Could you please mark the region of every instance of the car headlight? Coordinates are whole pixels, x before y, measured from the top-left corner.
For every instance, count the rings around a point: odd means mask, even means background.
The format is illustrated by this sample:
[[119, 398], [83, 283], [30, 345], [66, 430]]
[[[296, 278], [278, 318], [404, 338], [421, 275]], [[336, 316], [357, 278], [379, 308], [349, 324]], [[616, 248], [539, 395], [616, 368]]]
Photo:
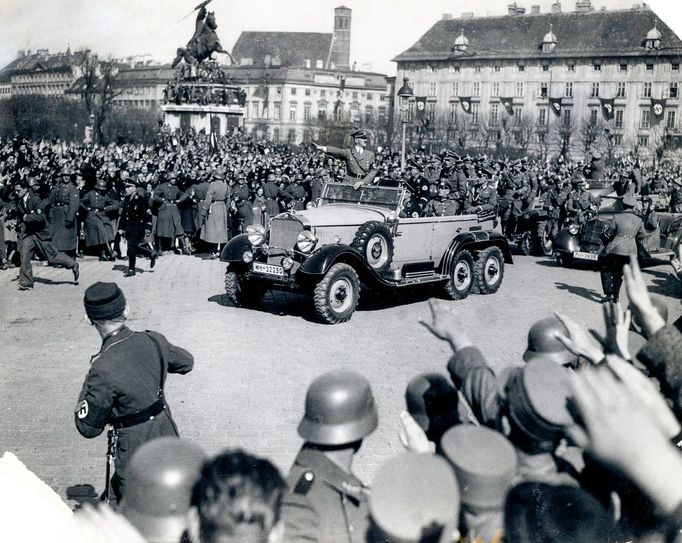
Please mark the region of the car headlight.
[[308, 253], [313, 250], [317, 242], [317, 238], [313, 232], [308, 230], [304, 230], [299, 233], [297, 240], [297, 246], [300, 251], [304, 253]]
[[573, 224], [569, 226], [568, 230], [570, 234], [574, 236], [578, 235], [579, 231], [579, 226], [575, 224]]
[[248, 264], [252, 262], [253, 260], [253, 255], [251, 251], [245, 251], [243, 254], [242, 258], [244, 262]]
[[306, 209], [313, 209], [317, 207], [316, 203], [312, 201], [311, 201], [306, 204]]
[[249, 241], [252, 245], [256, 247], [260, 245], [265, 241], [266, 233], [265, 228], [261, 225], [256, 224], [247, 226], [246, 231]]
[[281, 264], [284, 270], [288, 271], [291, 270], [294, 264], [294, 260], [290, 257], [286, 257], [282, 259]]

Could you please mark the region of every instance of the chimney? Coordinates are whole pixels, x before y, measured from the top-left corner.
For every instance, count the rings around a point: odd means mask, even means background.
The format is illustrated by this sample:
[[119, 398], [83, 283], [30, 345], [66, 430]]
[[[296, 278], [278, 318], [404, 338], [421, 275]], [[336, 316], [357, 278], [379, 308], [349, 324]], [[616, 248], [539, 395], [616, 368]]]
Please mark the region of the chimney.
[[536, 15], [540, 14], [540, 9], [541, 9], [539, 5], [532, 5], [531, 8], [531, 14]]
[[350, 67], [350, 48], [351, 26], [351, 16], [352, 10], [344, 6], [341, 6], [334, 9], [334, 27], [331, 56], [331, 62], [338, 70], [348, 70]]
[[552, 4], [551, 9], [551, 13], [554, 14], [558, 14], [562, 13], [561, 1], [557, 1], [556, 3]]
[[575, 10], [576, 12], [581, 13], [589, 12], [593, 11], [593, 8], [591, 4], [591, 0], [577, 0]]
[[461, 18], [464, 19], [470, 19], [474, 18], [474, 12], [464, 12], [461, 14]]
[[524, 15], [526, 12], [526, 8], [522, 7], [517, 7], [516, 11], [516, 15]]
[[508, 5], [508, 16], [515, 16], [517, 13], [517, 7], [516, 2], [513, 3]]
[[442, 20], [446, 21], [454, 19], [452, 13], [443, 13], [442, 16]]

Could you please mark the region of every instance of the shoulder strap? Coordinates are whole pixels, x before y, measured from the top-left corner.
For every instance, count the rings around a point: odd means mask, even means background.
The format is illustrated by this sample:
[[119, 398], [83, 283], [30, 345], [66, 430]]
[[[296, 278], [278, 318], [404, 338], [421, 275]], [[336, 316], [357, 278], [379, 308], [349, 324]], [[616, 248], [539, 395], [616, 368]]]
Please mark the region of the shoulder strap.
[[160, 380], [158, 394], [160, 398], [163, 394], [163, 389], [165, 382], [165, 373], [166, 375], [163, 353], [161, 346], [159, 342], [150, 332], [151, 331], [146, 330], [145, 333], [153, 342], [157, 350], [159, 358], [161, 368], [160, 369]]

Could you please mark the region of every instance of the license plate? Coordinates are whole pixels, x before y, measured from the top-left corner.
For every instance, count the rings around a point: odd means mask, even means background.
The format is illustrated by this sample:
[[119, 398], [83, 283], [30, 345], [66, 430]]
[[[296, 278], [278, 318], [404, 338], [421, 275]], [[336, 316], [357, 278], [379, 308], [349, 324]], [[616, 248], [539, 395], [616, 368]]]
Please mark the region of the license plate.
[[584, 260], [594, 261], [598, 261], [598, 254], [593, 253], [581, 252], [574, 252], [573, 254], [574, 258]]
[[279, 266], [265, 264], [254, 262], [252, 270], [257, 273], [268, 274], [278, 276], [284, 276], [284, 271], [283, 267]]

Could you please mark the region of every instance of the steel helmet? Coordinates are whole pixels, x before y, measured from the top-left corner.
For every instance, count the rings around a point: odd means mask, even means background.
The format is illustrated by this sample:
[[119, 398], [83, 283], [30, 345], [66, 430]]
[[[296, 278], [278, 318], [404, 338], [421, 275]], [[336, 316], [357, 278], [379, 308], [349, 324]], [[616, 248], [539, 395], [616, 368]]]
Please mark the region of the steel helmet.
[[308, 442], [321, 445], [344, 445], [363, 439], [377, 428], [378, 416], [369, 382], [366, 378], [356, 372], [337, 370], [323, 374], [312, 381], [306, 393], [305, 410], [304, 416], [298, 427], [298, 434]]
[[95, 186], [96, 190], [106, 190], [107, 188], [107, 184], [105, 180], [101, 179], [99, 181], [98, 179]]
[[135, 527], [148, 542], [178, 541], [186, 528], [186, 514], [189, 509], [193, 486], [198, 479], [206, 456], [200, 447], [188, 441], [174, 437], [161, 437], [148, 442], [135, 451], [129, 463], [125, 490], [119, 510]]
[[557, 338], [557, 334], [568, 335], [568, 331], [560, 321], [555, 316], [542, 319], [533, 324], [528, 333], [527, 348], [523, 355], [523, 360], [527, 362], [540, 359], [552, 361], [560, 365], [568, 364], [576, 360], [578, 357], [568, 350]]

